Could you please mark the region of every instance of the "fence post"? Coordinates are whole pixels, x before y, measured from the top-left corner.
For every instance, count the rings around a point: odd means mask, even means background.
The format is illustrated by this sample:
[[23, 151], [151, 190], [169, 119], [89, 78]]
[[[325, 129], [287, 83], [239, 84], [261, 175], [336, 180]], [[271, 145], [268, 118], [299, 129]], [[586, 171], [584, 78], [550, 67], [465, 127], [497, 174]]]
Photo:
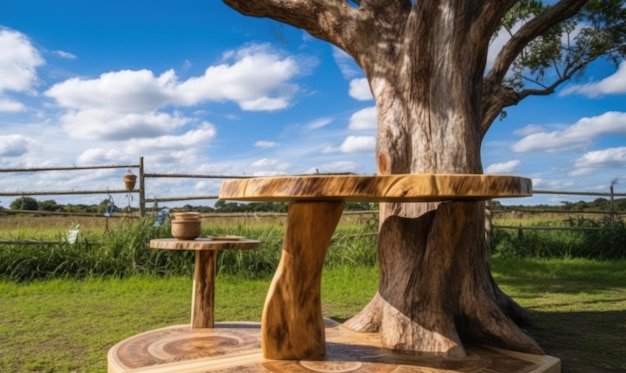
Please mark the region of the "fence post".
[[144, 159], [142, 155], [139, 160], [139, 208], [140, 216], [143, 217], [145, 216], [145, 186], [144, 163]]
[[615, 215], [614, 196], [614, 186], [613, 181], [610, 186], [610, 214], [609, 212], [610, 218], [609, 222], [611, 229], [614, 225]]

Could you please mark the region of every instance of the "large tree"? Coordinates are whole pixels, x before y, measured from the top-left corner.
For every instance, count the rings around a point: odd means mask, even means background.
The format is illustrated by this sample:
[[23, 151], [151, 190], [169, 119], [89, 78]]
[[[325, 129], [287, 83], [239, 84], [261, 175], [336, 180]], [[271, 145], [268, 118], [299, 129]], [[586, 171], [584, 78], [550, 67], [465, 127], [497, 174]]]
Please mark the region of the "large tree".
[[[378, 118], [376, 161], [379, 174], [426, 173], [483, 173], [480, 152], [482, 139], [494, 121], [508, 106], [515, 105], [528, 96], [551, 94], [563, 83], [582, 74], [589, 63], [602, 57], [617, 61], [624, 55], [626, 10], [621, 0], [560, 0], [547, 5], [532, 0], [223, 0], [227, 4], [245, 15], [270, 18], [305, 30], [312, 35], [332, 43], [352, 56], [364, 71], [377, 104]], [[543, 353], [537, 343], [518, 326], [526, 321], [523, 310], [497, 287], [489, 270], [484, 232], [484, 205], [479, 202], [448, 202], [444, 203], [382, 203], [378, 245], [380, 276], [378, 292], [364, 310], [344, 324], [357, 331], [379, 331], [385, 347], [410, 352], [427, 352], [450, 357], [465, 357], [463, 342], [482, 342], [524, 352]], [[508, 33], [510, 37], [498, 54], [491, 68], [486, 71], [489, 44], [498, 33]]]

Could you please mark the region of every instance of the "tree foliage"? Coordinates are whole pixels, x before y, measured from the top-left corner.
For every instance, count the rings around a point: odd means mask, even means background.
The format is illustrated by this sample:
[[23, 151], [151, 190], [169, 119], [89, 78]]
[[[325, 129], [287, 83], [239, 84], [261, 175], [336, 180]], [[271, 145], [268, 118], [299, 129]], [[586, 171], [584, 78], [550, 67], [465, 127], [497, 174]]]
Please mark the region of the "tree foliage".
[[54, 200], [46, 200], [42, 201], [38, 201], [38, 208], [39, 210], [48, 211], [57, 211], [62, 210], [63, 207], [57, 204], [58, 203]]
[[[601, 57], [617, 64], [626, 52], [626, 11], [623, 1], [615, 0], [593, 0], [586, 3], [575, 16], [554, 25], [526, 45], [512, 64], [504, 84], [517, 90], [522, 98], [531, 94], [539, 95], [553, 93], [556, 87], [569, 79], [582, 77], [588, 64]], [[511, 9], [503, 20], [500, 30], [505, 32], [512, 37], [521, 26], [545, 14], [553, 6], [534, 0], [518, 1]]]
[[31, 197], [25, 196], [20, 198], [16, 199], [10, 204], [10, 208], [14, 210], [29, 210], [33, 211], [39, 209], [39, 204], [37, 200]]

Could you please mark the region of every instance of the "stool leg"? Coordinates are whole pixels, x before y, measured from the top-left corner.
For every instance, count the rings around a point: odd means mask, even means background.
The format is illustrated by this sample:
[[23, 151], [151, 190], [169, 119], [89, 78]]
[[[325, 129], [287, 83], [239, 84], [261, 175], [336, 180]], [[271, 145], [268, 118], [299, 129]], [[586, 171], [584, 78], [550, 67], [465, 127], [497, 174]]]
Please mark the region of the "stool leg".
[[325, 336], [324, 323], [321, 308], [321, 282], [322, 270], [327, 249], [343, 210], [343, 201], [331, 202], [293, 202], [289, 205], [288, 218], [280, 263], [275, 274], [266, 299], [261, 323], [262, 348], [264, 357], [272, 359], [289, 360], [322, 358], [325, 354]]
[[212, 250], [195, 251], [194, 279], [193, 284], [191, 320], [191, 328], [214, 328], [214, 295], [217, 251]]

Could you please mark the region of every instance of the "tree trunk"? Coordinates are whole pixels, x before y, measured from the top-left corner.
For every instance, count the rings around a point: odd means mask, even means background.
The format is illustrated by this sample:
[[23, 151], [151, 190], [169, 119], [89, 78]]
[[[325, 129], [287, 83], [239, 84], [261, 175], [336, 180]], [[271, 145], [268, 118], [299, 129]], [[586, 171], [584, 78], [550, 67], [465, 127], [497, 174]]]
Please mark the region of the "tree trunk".
[[[490, 39], [507, 10], [515, 4], [516, 0], [448, 0], [434, 1], [380, 0], [343, 1], [331, 0], [224, 0], [229, 5], [248, 15], [269, 17], [305, 29], [312, 35], [331, 42], [349, 53], [365, 71], [378, 108], [378, 127], [376, 159], [379, 174], [427, 173], [458, 174], [481, 174], [480, 143], [487, 126], [480, 130], [483, 119], [489, 123], [493, 111], [499, 112], [498, 105], [483, 101], [483, 78]], [[484, 233], [484, 203], [459, 201], [440, 203], [381, 203], [379, 243], [380, 279], [378, 292], [364, 310], [344, 325], [358, 331], [379, 331], [386, 347], [406, 352], [425, 352], [452, 357], [465, 357], [463, 342], [478, 341], [515, 350], [542, 354], [540, 346], [513, 323], [524, 321], [523, 310], [498, 289], [489, 271]]]
[[[347, 327], [359, 331], [379, 331], [384, 345], [395, 350], [415, 353], [424, 352], [456, 358], [465, 357], [463, 342], [481, 342], [523, 352], [543, 353], [537, 343], [514, 323], [525, 321], [523, 310], [499, 290], [492, 277], [488, 266], [484, 226], [484, 203], [455, 201], [440, 203], [381, 203], [378, 248], [380, 267], [379, 290], [363, 311], [345, 323]], [[405, 27], [422, 38], [420, 43], [410, 43], [404, 48], [362, 63], [376, 99], [378, 111], [377, 165], [379, 174], [416, 173], [482, 173], [480, 154], [481, 92], [482, 70], [474, 65], [484, 64], [483, 52], [465, 38], [471, 32], [467, 24], [451, 22], [447, 13], [435, 11], [429, 14], [412, 13]]]

